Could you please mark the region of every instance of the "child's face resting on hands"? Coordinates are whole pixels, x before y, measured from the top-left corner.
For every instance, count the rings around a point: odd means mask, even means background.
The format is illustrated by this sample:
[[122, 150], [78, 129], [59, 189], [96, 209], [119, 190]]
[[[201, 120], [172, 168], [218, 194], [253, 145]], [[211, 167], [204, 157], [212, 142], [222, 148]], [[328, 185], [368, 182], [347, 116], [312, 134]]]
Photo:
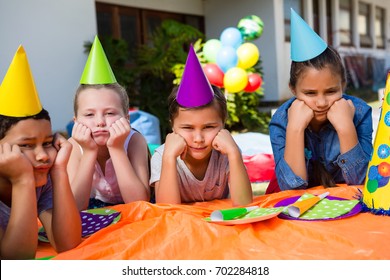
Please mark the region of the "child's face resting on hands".
[[219, 113], [217, 104], [214, 104], [210, 106], [198, 109], [188, 109], [180, 108], [176, 117], [173, 123], [173, 131], [183, 137], [187, 144], [186, 157], [190, 157], [194, 159], [200, 160], [208, 157], [213, 149], [212, 144], [214, 139], [218, 133], [224, 126], [223, 122]]
[[89, 128], [91, 131], [92, 137], [97, 145], [105, 145], [110, 136], [109, 130], [113, 123], [123, 117], [128, 119], [128, 115], [124, 114], [121, 103], [121, 100], [118, 94], [114, 90], [102, 88], [100, 89], [94, 89], [90, 88], [82, 91], [78, 97], [78, 112], [75, 120]]
[[321, 124], [327, 121], [327, 114], [334, 102], [342, 98], [343, 85], [341, 78], [337, 75], [333, 74], [329, 67], [325, 67], [325, 68], [318, 70], [314, 68], [306, 68], [299, 79], [293, 92], [297, 99], [302, 101], [313, 110], [314, 116], [311, 122]]
[[43, 119], [36, 120], [32, 119], [27, 119], [18, 122], [8, 130], [4, 138], [0, 140], [0, 144], [7, 143], [11, 145], [18, 145], [24, 156], [32, 163], [36, 187], [40, 187], [47, 183], [47, 177], [51, 167], [52, 167], [56, 157], [57, 151], [53, 145], [54, 136], [52, 133], [51, 125], [50, 121]]

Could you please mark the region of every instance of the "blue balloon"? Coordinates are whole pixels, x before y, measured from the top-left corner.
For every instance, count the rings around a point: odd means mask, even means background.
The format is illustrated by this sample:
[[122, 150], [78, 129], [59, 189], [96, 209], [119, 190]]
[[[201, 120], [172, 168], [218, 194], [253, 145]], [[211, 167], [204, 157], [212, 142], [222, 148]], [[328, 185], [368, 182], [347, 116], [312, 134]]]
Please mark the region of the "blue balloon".
[[368, 178], [371, 180], [373, 180], [377, 179], [378, 175], [379, 175], [378, 168], [377, 166], [373, 165], [369, 168], [368, 174]]
[[230, 46], [236, 49], [242, 44], [243, 40], [242, 35], [238, 28], [232, 27], [228, 27], [230, 28], [227, 28], [221, 33], [220, 40], [222, 44], [222, 46]]
[[230, 46], [223, 46], [217, 54], [216, 62], [219, 68], [224, 72], [225, 72], [231, 68], [236, 66], [238, 62], [238, 57], [236, 51], [237, 50]]
[[389, 176], [387, 177], [382, 177], [382, 178], [378, 180], [378, 188], [385, 186], [388, 184], [390, 176], [389, 178]]

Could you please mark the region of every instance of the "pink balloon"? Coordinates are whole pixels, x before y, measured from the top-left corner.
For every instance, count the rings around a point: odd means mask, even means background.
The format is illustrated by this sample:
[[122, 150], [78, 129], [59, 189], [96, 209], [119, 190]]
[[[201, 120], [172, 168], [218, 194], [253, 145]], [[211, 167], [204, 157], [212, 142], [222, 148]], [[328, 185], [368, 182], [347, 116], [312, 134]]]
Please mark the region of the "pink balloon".
[[214, 63], [207, 63], [203, 68], [205, 74], [211, 84], [219, 87], [223, 87], [223, 82], [224, 74], [220, 68]]
[[248, 75], [248, 83], [244, 90], [246, 92], [252, 92], [256, 91], [260, 87], [262, 83], [262, 79], [260, 75], [256, 73], [252, 73]]

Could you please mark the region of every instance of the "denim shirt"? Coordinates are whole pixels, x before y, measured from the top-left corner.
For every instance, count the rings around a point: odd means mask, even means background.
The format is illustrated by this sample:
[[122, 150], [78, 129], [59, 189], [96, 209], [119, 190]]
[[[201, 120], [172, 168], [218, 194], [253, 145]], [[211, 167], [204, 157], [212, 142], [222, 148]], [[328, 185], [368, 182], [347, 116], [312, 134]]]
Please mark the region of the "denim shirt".
[[353, 120], [356, 130], [358, 138], [358, 144], [353, 148], [344, 154], [340, 154], [340, 145], [338, 136], [336, 131], [330, 122], [323, 126], [319, 132], [312, 131], [309, 127], [305, 129], [305, 158], [308, 181], [304, 180], [295, 174], [285, 160], [284, 157], [286, 138], [286, 129], [288, 121], [288, 110], [293, 102], [297, 98], [294, 97], [282, 104], [275, 113], [272, 118], [269, 126], [271, 143], [274, 155], [275, 163], [275, 171], [279, 186], [281, 190], [298, 189], [303, 189], [315, 186], [321, 184], [313, 180], [313, 160], [320, 161], [331, 175], [336, 183], [345, 183], [349, 185], [360, 185], [364, 183], [367, 168], [373, 150], [372, 143], [372, 108], [362, 100], [356, 97], [350, 96], [344, 94], [342, 98], [352, 101], [355, 107], [355, 114]]

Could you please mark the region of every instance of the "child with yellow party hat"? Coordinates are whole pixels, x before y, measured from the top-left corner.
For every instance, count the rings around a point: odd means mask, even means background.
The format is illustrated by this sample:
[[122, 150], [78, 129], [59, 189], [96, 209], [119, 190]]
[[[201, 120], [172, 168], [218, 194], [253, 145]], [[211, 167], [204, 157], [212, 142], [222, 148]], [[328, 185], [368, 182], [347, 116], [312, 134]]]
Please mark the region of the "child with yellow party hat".
[[156, 202], [169, 203], [184, 203], [228, 198], [229, 194], [234, 206], [245, 205], [252, 202], [252, 191], [249, 179], [242, 158], [240, 150], [229, 132], [224, 127], [227, 115], [226, 98], [219, 88], [211, 86], [204, 73], [193, 47], [191, 46], [187, 59], [182, 79], [179, 88], [175, 87], [168, 99], [169, 115], [173, 132], [167, 135], [165, 144], [156, 149], [151, 161], [151, 176], [150, 183], [155, 188]]
[[74, 124], [72, 132], [72, 137], [68, 140], [74, 145], [68, 167], [68, 171], [72, 188], [79, 210], [90, 208], [98, 208], [116, 204], [127, 203], [140, 200], [148, 201], [150, 196], [149, 183], [149, 168], [148, 147], [146, 141], [142, 135], [131, 128], [129, 120], [129, 100], [126, 91], [116, 80], [99, 40], [96, 35], [74, 99]]
[[70, 143], [58, 133], [53, 136], [49, 114], [41, 105], [30, 70], [26, 54], [21, 45], [17, 51], [0, 87], [0, 221], [1, 259], [31, 259], [35, 257], [38, 241], [38, 229], [37, 216], [41, 222], [53, 247], [59, 252], [71, 249], [78, 245], [81, 241], [81, 221], [70, 186], [66, 169], [72, 147]]
[[279, 107], [270, 122], [270, 137], [275, 160], [275, 170], [276, 178], [271, 181], [266, 193], [276, 192], [281, 190], [304, 189], [320, 185], [327, 187], [332, 187], [339, 183], [354, 185], [360, 185], [364, 183], [367, 166], [372, 150], [372, 123], [371, 108], [361, 99], [343, 93], [347, 83], [346, 72], [339, 54], [334, 48], [326, 44], [295, 11], [291, 10], [291, 58], [290, 79], [289, 86], [294, 96]]
[[390, 72], [388, 72], [384, 97], [379, 121], [374, 142], [374, 149], [368, 167], [364, 190], [363, 191], [363, 210], [368, 210], [375, 214], [384, 215], [390, 215]]

